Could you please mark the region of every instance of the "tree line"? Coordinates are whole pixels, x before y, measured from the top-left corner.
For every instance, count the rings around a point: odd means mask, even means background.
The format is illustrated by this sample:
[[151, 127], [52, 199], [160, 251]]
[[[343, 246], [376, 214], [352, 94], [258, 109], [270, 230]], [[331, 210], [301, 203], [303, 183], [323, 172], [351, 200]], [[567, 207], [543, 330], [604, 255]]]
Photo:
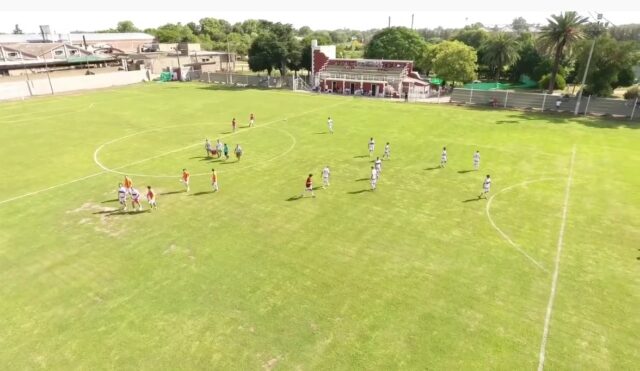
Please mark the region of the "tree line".
[[593, 22], [573, 11], [550, 16], [543, 27], [534, 30], [523, 17], [514, 19], [508, 32], [486, 27], [479, 23], [466, 26], [461, 29], [448, 29], [442, 28], [413, 30], [401, 27], [362, 31], [345, 29], [328, 31], [322, 30], [315, 31], [306, 26], [296, 29], [292, 25], [261, 20], [249, 20], [232, 24], [222, 19], [204, 18], [196, 22], [168, 24], [156, 28], [140, 30], [130, 21], [119, 22], [116, 28], [100, 32], [144, 32], [154, 35], [160, 43], [187, 42], [200, 43], [205, 50], [228, 50], [247, 57], [252, 71], [265, 71], [269, 74], [277, 70], [283, 75], [290, 71], [310, 70], [311, 66], [310, 40], [317, 39], [320, 44], [337, 44], [337, 57], [357, 57], [413, 60], [417, 70], [426, 76], [435, 75], [449, 82], [468, 82], [478, 79], [515, 82], [527, 79], [550, 91], [566, 88], [567, 82], [580, 83], [592, 44], [594, 48], [584, 93], [608, 97], [618, 86], [628, 86], [634, 83], [633, 67], [640, 64], [640, 24], [614, 26]]

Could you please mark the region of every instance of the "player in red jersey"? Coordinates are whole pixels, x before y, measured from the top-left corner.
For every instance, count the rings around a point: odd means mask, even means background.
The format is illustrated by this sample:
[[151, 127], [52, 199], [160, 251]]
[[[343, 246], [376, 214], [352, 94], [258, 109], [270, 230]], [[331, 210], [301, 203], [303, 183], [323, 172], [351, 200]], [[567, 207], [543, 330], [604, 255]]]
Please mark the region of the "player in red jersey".
[[218, 179], [217, 172], [212, 167], [212, 172], [211, 177], [212, 187], [215, 192], [218, 192], [219, 190], [218, 183]]
[[190, 179], [190, 175], [186, 168], [182, 170], [184, 171], [183, 172], [180, 181], [181, 182], [185, 185], [186, 189], [186, 192], [189, 192], [190, 189], [189, 184]]
[[250, 116], [249, 123], [249, 127], [253, 127], [255, 123], [255, 118], [253, 113], [251, 113]]
[[148, 202], [151, 209], [156, 209], [158, 208], [157, 205], [155, 192], [152, 190], [151, 186], [147, 186], [147, 192], [146, 197]]
[[315, 197], [315, 195], [313, 191], [313, 185], [312, 180], [313, 174], [309, 174], [306, 180], [305, 185], [305, 189], [301, 197], [304, 197], [305, 193], [306, 192], [310, 192], [311, 196], [314, 197]]
[[235, 132], [236, 131], [237, 123], [236, 125], [236, 120], [234, 117], [232, 120], [232, 132]]

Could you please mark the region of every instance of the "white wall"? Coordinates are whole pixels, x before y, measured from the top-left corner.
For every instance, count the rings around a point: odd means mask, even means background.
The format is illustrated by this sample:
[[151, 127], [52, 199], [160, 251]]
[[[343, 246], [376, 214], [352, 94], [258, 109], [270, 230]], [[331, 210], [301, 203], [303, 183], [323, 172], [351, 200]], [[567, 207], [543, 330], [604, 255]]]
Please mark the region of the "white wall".
[[[126, 85], [138, 83], [147, 80], [146, 70], [137, 70], [139, 71], [118, 72], [90, 75], [51, 78], [51, 83], [54, 93], [60, 93], [74, 91], [95, 89]], [[37, 95], [51, 95], [51, 88], [48, 79], [38, 79], [40, 80], [5, 82], [7, 83], [0, 83], [0, 100], [18, 99], [22, 99]]]

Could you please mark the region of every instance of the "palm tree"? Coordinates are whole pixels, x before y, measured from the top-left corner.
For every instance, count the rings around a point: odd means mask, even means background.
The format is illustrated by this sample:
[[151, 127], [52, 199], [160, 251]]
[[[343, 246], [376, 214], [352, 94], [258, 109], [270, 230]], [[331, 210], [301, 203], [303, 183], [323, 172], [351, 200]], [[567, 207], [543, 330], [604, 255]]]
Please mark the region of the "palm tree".
[[489, 37], [481, 47], [483, 54], [483, 62], [496, 71], [496, 79], [499, 83], [501, 73], [505, 67], [509, 67], [519, 60], [519, 45], [514, 37], [506, 33], [500, 32]]
[[579, 40], [585, 37], [581, 25], [587, 22], [589, 18], [580, 16], [574, 11], [568, 11], [559, 15], [553, 15], [548, 20], [548, 24], [542, 28], [539, 39], [540, 45], [543, 49], [552, 54], [554, 58], [549, 82], [548, 93], [553, 93], [556, 75], [565, 50], [571, 51], [571, 49]]

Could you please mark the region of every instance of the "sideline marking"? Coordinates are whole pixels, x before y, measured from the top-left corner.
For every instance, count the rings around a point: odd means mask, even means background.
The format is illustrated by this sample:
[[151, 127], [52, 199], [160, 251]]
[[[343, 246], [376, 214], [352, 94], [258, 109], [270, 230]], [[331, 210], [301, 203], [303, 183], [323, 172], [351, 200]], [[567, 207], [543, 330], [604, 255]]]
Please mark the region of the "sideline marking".
[[573, 170], [576, 150], [576, 146], [574, 144], [572, 151], [568, 178], [565, 193], [562, 217], [555, 261], [555, 266], [552, 279], [549, 299], [546, 312], [539, 357], [538, 371], [543, 371], [544, 367], [547, 340], [548, 340], [550, 322], [557, 289], [557, 285], [559, 274], [560, 259], [563, 245], [564, 234], [568, 210], [568, 206], [570, 194], [570, 190], [573, 178]]

